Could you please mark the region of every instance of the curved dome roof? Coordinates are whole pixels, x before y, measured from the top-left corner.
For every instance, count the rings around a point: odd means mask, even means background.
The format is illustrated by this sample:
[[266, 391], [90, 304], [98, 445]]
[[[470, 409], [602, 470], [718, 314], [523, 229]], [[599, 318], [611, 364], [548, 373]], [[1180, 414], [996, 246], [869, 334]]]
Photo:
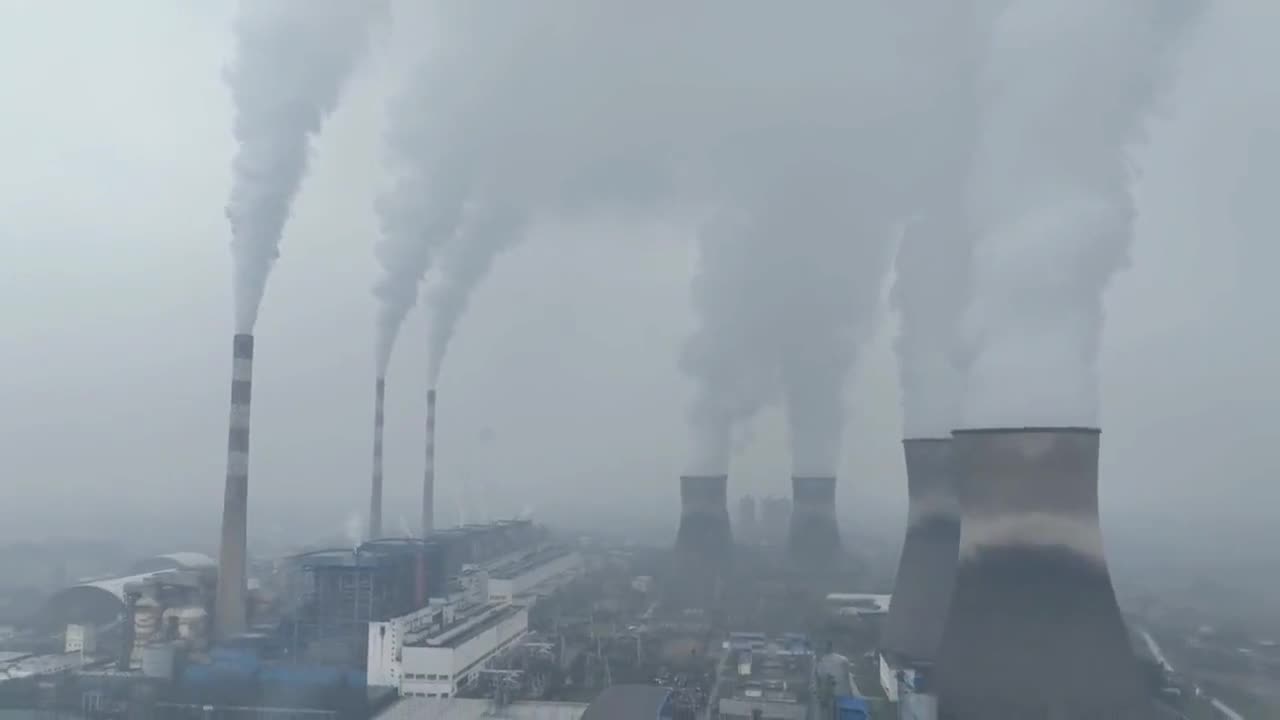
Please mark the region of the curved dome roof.
[[134, 564], [130, 569], [130, 573], [137, 574], [173, 569], [193, 570], [217, 567], [214, 559], [201, 553], [191, 552], [176, 552], [146, 558]]

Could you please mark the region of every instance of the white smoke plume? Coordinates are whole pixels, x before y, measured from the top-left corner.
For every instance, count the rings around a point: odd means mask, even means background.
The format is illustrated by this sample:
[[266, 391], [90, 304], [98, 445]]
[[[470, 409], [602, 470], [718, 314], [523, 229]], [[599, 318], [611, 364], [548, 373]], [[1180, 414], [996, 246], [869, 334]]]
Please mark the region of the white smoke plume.
[[474, 290], [487, 274], [497, 256], [518, 241], [524, 226], [522, 213], [512, 208], [479, 201], [468, 206], [465, 221], [451, 244], [445, 248], [438, 281], [432, 288], [430, 299], [432, 315], [428, 346], [429, 358], [428, 368], [431, 386], [435, 386], [452, 337]]
[[231, 226], [236, 333], [252, 333], [270, 269], [277, 258], [282, 232], [307, 167], [311, 141], [338, 104], [345, 82], [366, 51], [372, 26], [386, 12], [386, 4], [377, 0], [241, 0], [234, 26], [236, 53], [225, 74], [235, 108], [234, 133], [238, 146], [232, 165], [232, 185], [226, 211]]
[[394, 343], [404, 319], [417, 300], [420, 285], [441, 248], [454, 238], [462, 219], [470, 187], [472, 158], [467, 151], [468, 132], [457, 125], [461, 120], [465, 86], [458, 84], [454, 55], [440, 51], [423, 61], [408, 75], [401, 90], [389, 103], [384, 152], [389, 182], [375, 204], [382, 234], [375, 246], [375, 255], [383, 271], [373, 292], [379, 303], [375, 327], [375, 359], [378, 376], [384, 378]]
[[989, 52], [981, 76], [981, 128], [972, 181], [971, 211], [977, 238], [973, 253], [972, 297], [964, 322], [972, 365], [963, 422], [966, 427], [1099, 425], [1098, 352], [1103, 322], [1103, 295], [1112, 277], [1126, 265], [1133, 232], [1132, 163], [1128, 150], [1142, 138], [1143, 124], [1167, 79], [1170, 56], [1195, 16], [1196, 2], [1137, 0], [1117, 4], [1103, 0], [1013, 0], [995, 20]]
[[754, 114], [755, 124], [728, 120], [707, 154], [707, 186], [718, 188], [721, 201], [739, 212], [736, 227], [722, 227], [703, 237], [702, 273], [694, 292], [699, 325], [686, 350], [684, 367], [696, 381], [694, 463], [728, 468], [727, 448], [720, 440], [781, 388], [790, 429], [794, 475], [835, 476], [839, 463], [845, 416], [843, 389], [861, 346], [872, 333], [882, 283], [892, 252], [892, 227], [918, 206], [920, 193], [929, 189], [941, 139], [930, 138], [927, 130], [952, 118], [937, 111], [953, 109], [937, 99], [952, 80], [944, 49], [967, 37], [967, 29], [956, 29], [951, 4], [905, 3], [883, 9], [863, 4], [817, 5], [818, 11], [789, 18], [772, 17], [769, 24], [813, 23], [842, 28], [838, 35], [811, 34], [805, 50], [764, 70], [766, 95], [787, 87], [788, 101]]
[[[946, 438], [960, 422], [967, 374], [967, 360], [960, 344], [960, 326], [969, 295], [969, 269], [974, 240], [968, 213], [968, 183], [977, 142], [978, 99], [977, 75], [990, 30], [990, 16], [970, 1], [939, 4], [940, 32], [930, 44], [935, 54], [935, 88], [929, 96], [933, 104], [928, 113], [946, 121], [932, 123], [917, 139], [926, 159], [915, 212], [901, 227], [895, 263], [895, 280], [889, 299], [899, 318], [899, 332], [894, 344], [898, 359], [905, 438]], [[988, 3], [981, 8], [989, 12], [996, 8]]]

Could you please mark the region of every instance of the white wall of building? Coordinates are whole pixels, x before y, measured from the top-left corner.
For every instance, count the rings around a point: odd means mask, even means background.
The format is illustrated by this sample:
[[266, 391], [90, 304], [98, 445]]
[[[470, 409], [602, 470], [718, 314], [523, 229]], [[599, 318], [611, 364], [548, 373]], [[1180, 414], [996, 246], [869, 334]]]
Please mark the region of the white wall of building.
[[[425, 697], [453, 697], [460, 687], [475, 681], [480, 671], [492, 657], [519, 643], [528, 633], [528, 612], [526, 608], [517, 608], [512, 612], [511, 607], [491, 608], [486, 612], [511, 612], [499, 622], [451, 648], [442, 634], [439, 644], [431, 640], [432, 621], [441, 617], [442, 606], [432, 605], [414, 613], [386, 622], [369, 623], [367, 679], [370, 686], [396, 688], [401, 695]], [[455, 619], [451, 611], [447, 622], [452, 623]], [[477, 621], [484, 622], [479, 615]]]

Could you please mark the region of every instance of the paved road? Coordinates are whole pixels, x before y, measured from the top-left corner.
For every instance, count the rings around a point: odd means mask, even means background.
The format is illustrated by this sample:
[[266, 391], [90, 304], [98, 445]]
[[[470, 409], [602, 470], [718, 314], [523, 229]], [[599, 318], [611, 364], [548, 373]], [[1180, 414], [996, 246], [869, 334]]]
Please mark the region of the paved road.
[[[1174, 670], [1159, 646], [1149, 632], [1144, 629], [1139, 632], [1154, 659], [1168, 672], [1173, 672]], [[1243, 716], [1217, 698], [1208, 697], [1210, 704], [1228, 720], [1245, 720]]]

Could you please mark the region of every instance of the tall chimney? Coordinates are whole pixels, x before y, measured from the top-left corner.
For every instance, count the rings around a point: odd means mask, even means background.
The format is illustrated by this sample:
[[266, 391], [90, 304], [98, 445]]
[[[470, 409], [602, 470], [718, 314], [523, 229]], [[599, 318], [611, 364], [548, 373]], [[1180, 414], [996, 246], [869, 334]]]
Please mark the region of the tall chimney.
[[947, 614], [953, 588], [960, 537], [960, 513], [952, 464], [952, 441], [948, 438], [921, 438], [903, 440], [909, 500], [908, 525], [899, 564], [889, 613], [882, 631], [880, 648], [908, 662], [932, 663], [935, 659]]
[[215, 622], [218, 636], [224, 639], [243, 632], [246, 627], [247, 504], [251, 393], [254, 338], [249, 334], [236, 334], [233, 339], [233, 357], [227, 464], [218, 575], [215, 603]]
[[796, 476], [792, 478], [793, 499], [788, 534], [788, 551], [793, 563], [814, 568], [828, 568], [837, 561], [841, 551], [841, 543], [835, 512], [835, 496], [836, 478], [825, 476]]
[[962, 516], [960, 544], [955, 586], [935, 668], [940, 719], [1079, 717], [1145, 719], [1152, 713], [1117, 602], [1104, 555], [1098, 513], [1098, 460], [1100, 431], [1088, 428], [1017, 428], [966, 430], [953, 433], [953, 451]]
[[426, 438], [425, 457], [425, 467], [423, 484], [421, 528], [424, 539], [434, 531], [434, 495], [435, 473], [435, 437], [436, 415], [436, 389], [429, 389], [427, 397]]
[[385, 378], [378, 377], [375, 384], [375, 400], [371, 492], [369, 519], [369, 539], [377, 539], [382, 537], [383, 485], [383, 450], [385, 387]]

